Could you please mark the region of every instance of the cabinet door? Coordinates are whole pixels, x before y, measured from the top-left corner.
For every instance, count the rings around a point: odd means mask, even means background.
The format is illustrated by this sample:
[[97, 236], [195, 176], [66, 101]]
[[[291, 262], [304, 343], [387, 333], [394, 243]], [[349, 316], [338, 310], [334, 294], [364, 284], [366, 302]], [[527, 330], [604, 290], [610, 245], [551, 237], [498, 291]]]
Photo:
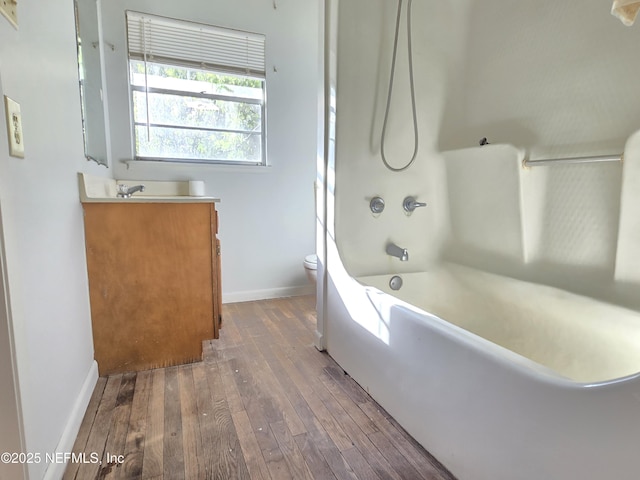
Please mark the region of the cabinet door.
[[214, 304], [212, 284], [212, 259], [211, 205], [203, 203], [186, 204], [126, 203], [85, 204], [85, 230], [95, 355], [101, 375], [126, 371], [140, 370], [197, 361], [202, 359], [202, 340], [214, 338], [214, 330], [211, 320]]

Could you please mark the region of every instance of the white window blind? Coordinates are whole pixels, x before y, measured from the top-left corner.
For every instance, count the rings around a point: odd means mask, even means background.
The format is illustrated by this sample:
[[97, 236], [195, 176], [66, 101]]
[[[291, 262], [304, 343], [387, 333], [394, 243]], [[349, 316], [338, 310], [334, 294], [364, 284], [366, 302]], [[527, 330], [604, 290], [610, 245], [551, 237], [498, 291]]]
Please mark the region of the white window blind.
[[265, 39], [264, 35], [168, 18], [136, 12], [127, 11], [127, 29], [129, 58], [159, 63], [179, 64], [185, 66], [265, 78]]

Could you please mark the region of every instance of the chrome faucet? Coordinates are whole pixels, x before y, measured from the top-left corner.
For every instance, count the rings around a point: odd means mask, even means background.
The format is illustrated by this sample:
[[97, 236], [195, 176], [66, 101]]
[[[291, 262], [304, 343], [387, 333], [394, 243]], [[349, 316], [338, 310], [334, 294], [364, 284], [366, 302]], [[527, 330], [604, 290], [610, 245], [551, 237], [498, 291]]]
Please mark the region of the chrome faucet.
[[408, 249], [399, 247], [393, 243], [389, 243], [386, 247], [386, 253], [391, 256], [397, 257], [402, 261], [408, 261], [409, 258]]
[[145, 190], [145, 186], [141, 184], [133, 186], [129, 186], [122, 184], [118, 184], [117, 189], [118, 191], [117, 196], [121, 198], [129, 198], [135, 193], [139, 191], [142, 192]]
[[411, 196], [409, 196], [404, 199], [403, 203], [403, 207], [405, 211], [410, 213], [413, 212], [416, 208], [421, 207], [425, 207], [428, 205], [425, 203], [416, 201], [415, 197]]

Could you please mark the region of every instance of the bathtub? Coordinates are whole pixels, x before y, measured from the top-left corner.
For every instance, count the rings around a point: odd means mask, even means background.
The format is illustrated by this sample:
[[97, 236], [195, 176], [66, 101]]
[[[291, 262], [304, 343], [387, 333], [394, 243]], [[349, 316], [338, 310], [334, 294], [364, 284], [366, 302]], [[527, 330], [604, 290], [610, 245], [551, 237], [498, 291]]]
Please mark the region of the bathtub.
[[336, 361], [419, 441], [460, 480], [638, 479], [640, 470], [640, 313], [556, 289], [500, 276], [450, 263], [442, 263], [428, 272], [401, 274], [403, 285], [399, 292], [389, 289], [390, 275], [350, 278], [342, 268], [334, 268], [329, 278], [326, 336], [326, 348]]

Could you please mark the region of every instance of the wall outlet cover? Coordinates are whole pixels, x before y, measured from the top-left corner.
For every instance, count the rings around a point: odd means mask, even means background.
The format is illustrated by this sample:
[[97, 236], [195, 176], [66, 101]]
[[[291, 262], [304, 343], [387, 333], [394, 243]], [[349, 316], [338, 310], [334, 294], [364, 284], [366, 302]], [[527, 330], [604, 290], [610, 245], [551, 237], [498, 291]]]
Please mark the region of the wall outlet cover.
[[24, 142], [22, 130], [22, 120], [21, 116], [20, 105], [9, 97], [5, 95], [5, 106], [8, 134], [9, 152], [12, 157], [24, 158]]

